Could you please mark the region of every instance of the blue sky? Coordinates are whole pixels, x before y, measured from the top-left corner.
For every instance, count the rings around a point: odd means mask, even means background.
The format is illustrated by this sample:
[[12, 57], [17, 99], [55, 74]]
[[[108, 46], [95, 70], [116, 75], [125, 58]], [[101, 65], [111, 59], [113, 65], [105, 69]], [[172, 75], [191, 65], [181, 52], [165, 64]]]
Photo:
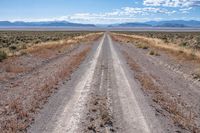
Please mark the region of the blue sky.
[[115, 23], [132, 22], [141, 22], [153, 20], [175, 20], [179, 19], [186, 20], [200, 20], [200, 0], [72, 0], [13, 0], [0, 0], [0, 20], [19, 21], [43, 21], [64, 20], [74, 22], [88, 23], [103, 24]]

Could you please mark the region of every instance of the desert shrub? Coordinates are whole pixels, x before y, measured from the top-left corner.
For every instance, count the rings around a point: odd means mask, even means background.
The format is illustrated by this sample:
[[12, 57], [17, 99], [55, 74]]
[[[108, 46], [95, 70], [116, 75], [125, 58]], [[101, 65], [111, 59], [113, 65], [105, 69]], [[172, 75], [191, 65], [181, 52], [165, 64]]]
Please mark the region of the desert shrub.
[[22, 44], [21, 47], [21, 49], [27, 49], [27, 48], [26, 44]]
[[149, 55], [154, 55], [155, 53], [152, 49], [149, 53]]
[[143, 44], [137, 44], [136, 47], [139, 48], [144, 49], [148, 49], [149, 47]]
[[2, 40], [2, 43], [7, 43], [7, 41], [6, 40]]
[[179, 44], [179, 46], [186, 47], [187, 46], [187, 42], [181, 42], [183, 43]]
[[7, 56], [6, 52], [2, 51], [0, 51], [0, 62], [2, 62], [5, 58], [6, 60]]
[[37, 40], [33, 43], [37, 44], [40, 43], [40, 42], [41, 41]]
[[12, 45], [8, 47], [10, 48], [8, 49], [12, 50], [16, 50], [18, 48], [14, 45]]
[[192, 75], [194, 77], [192, 78], [199, 81], [200, 79], [200, 68], [197, 68]]
[[27, 55], [27, 52], [25, 51], [21, 51], [21, 55]]
[[142, 49], [148, 49], [148, 46], [144, 45], [143, 45]]
[[190, 59], [195, 59], [196, 57], [196, 55], [194, 51], [192, 51], [189, 56], [192, 58]]
[[152, 55], [159, 56], [159, 55], [156, 51], [152, 50], [149, 52], [149, 55]]

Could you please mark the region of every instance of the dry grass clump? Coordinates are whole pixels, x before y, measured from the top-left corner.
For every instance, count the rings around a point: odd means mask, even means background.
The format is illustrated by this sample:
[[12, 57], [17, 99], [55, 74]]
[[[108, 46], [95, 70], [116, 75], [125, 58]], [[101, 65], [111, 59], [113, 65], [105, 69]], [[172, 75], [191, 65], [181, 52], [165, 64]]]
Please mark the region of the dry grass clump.
[[193, 73], [193, 78], [196, 79], [200, 80], [200, 68], [196, 69], [194, 75]]
[[152, 55], [159, 56], [159, 53], [153, 50], [150, 50], [149, 53], [149, 55]]
[[[27, 124], [28, 120], [30, 123], [31, 119], [27, 118], [29, 117], [29, 115], [25, 110], [25, 109], [22, 104], [22, 103], [18, 97], [17, 99], [11, 100], [3, 110], [4, 111], [0, 114], [3, 115], [8, 115], [6, 116], [4, 121], [0, 123], [1, 124], [0, 131], [3, 133], [5, 132], [6, 133], [23, 132], [24, 129], [27, 128], [28, 125]], [[16, 115], [13, 114], [18, 114]]]
[[3, 51], [0, 51], [0, 62], [1, 62], [5, 59], [7, 58], [7, 53]]
[[147, 49], [150, 48], [146, 45], [142, 44], [136, 44], [136, 47], [139, 48], [143, 49]]
[[97, 92], [100, 94], [90, 98], [90, 100], [88, 104], [89, 105], [88, 110], [89, 113], [88, 114], [86, 119], [88, 120], [86, 123], [85, 122], [86, 126], [84, 130], [86, 132], [104, 132], [106, 128], [108, 131], [109, 132], [114, 132], [115, 130], [113, 126], [113, 118], [109, 111], [109, 106], [107, 102], [107, 97], [105, 96], [106, 95], [102, 96], [101, 92]]
[[178, 97], [173, 97], [170, 95], [169, 95], [162, 91], [167, 89], [161, 88], [155, 84], [151, 77], [144, 72], [143, 72], [141, 67], [124, 51], [123, 52], [123, 53], [126, 58], [128, 63], [131, 68], [135, 73], [136, 80], [137, 78], [140, 83], [141, 83], [143, 91], [150, 94], [153, 101], [159, 105], [160, 105], [160, 107], [168, 112], [171, 118], [174, 122], [174, 124], [182, 128], [193, 132], [196, 133], [200, 132], [200, 128], [196, 126], [195, 119], [196, 114], [194, 112], [191, 108], [187, 107], [186, 103], [185, 103]]

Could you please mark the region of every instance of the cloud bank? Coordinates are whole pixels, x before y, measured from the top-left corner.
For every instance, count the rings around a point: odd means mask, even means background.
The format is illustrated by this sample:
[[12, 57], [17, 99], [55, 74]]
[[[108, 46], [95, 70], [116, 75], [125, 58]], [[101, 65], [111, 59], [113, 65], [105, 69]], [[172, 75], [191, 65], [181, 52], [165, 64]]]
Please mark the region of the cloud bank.
[[189, 7], [200, 6], [200, 0], [144, 0], [143, 3], [143, 5], [148, 6], [156, 6], [171, 7]]
[[189, 14], [191, 10], [195, 7], [200, 7], [200, 0], [143, 0], [140, 7], [123, 7], [119, 9], [115, 9], [109, 12], [93, 13], [83, 12], [59, 17], [51, 18], [43, 19], [45, 18], [39, 19], [25, 19], [27, 20], [18, 19], [12, 20], [14, 21], [18, 20], [27, 21], [62, 21], [62, 20], [79, 23], [84, 23], [105, 24], [113, 23], [134, 22], [140, 22], [152, 20], [161, 20], [165, 18], [167, 17], [165, 16], [171, 16], [172, 19], [174, 17], [172, 16], [177, 16], [177, 14], [184, 16], [184, 14]]
[[[147, 21], [149, 20], [148, 16], [154, 14], [161, 14], [170, 15], [175, 13], [177, 11], [172, 10], [168, 10], [163, 8], [153, 7], [140, 7], [142, 8], [134, 7], [123, 7], [120, 9], [116, 9], [110, 12], [98, 13], [78, 13], [70, 15], [63, 16], [55, 18], [45, 19], [26, 19], [22, 21], [60, 21], [65, 20], [67, 21], [79, 23], [79, 22], [84, 23], [90, 23], [99, 24], [103, 23], [105, 24], [114, 23], [131, 22], [135, 21], [134, 22], [138, 21], [139, 22], [143, 21]], [[154, 20], [160, 20], [160, 18], [154, 18]], [[12, 20], [15, 21], [17, 20]], [[141, 17], [138, 17], [139, 16]]]

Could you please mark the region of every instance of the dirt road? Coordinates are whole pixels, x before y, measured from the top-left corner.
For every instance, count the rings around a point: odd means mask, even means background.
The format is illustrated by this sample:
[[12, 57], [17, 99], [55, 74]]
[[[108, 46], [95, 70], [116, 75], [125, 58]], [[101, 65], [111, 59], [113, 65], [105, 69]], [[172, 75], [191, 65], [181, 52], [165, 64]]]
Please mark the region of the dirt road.
[[[80, 66], [78, 70], [74, 72], [70, 80], [61, 85], [59, 91], [50, 98], [48, 102], [40, 112], [36, 118], [36, 120], [28, 130], [31, 133], [80, 133], [93, 133], [97, 132], [102, 133], [109, 133], [113, 132], [126, 133], [151, 133], [192, 132], [192, 128], [190, 132], [174, 122], [165, 108], [159, 104], [159, 100], [157, 101], [151, 97], [144, 90], [145, 86], [151, 88], [152, 90], [156, 88], [154, 84], [157, 84], [157, 78], [153, 77], [152, 83], [148, 75], [153, 70], [158, 74], [162, 72], [162, 68], [155, 70], [157, 68], [152, 66], [150, 61], [146, 61], [149, 57], [147, 58], [139, 52], [134, 47], [127, 45], [122, 45], [112, 40], [111, 36], [106, 32], [101, 39], [94, 44], [92, 49], [85, 61]], [[143, 72], [139, 71], [139, 66], [131, 67], [128, 56], [137, 60], [139, 64], [147, 69]], [[180, 88], [179, 83], [184, 81], [184, 79], [178, 78], [174, 87]], [[140, 80], [143, 75], [149, 78]], [[162, 97], [161, 92], [159, 92], [159, 98], [166, 99]], [[160, 84], [161, 87], [158, 85], [162, 90], [164, 85]], [[168, 78], [168, 74], [166, 77], [160, 77], [162, 79]], [[167, 85], [168, 86], [174, 86], [171, 84]], [[189, 124], [193, 123], [191, 120]], [[180, 95], [186, 96], [181, 93]], [[146, 75], [143, 73], [149, 73]], [[162, 74], [156, 76], [161, 76]]]
[[28, 132], [36, 133], [41, 132], [55, 132], [59, 133], [66, 132], [72, 133], [89, 132], [124, 132], [122, 133], [139, 132], [149, 133], [151, 132], [160, 133], [164, 131], [156, 117], [154, 112], [148, 104], [147, 99], [145, 98], [140, 86], [131, 73], [123, 57], [114, 44], [109, 34], [105, 33], [101, 40], [95, 45], [87, 58], [76, 72], [72, 76], [71, 80], [62, 85], [57, 93], [53, 95], [37, 117], [34, 124], [31, 127]]

